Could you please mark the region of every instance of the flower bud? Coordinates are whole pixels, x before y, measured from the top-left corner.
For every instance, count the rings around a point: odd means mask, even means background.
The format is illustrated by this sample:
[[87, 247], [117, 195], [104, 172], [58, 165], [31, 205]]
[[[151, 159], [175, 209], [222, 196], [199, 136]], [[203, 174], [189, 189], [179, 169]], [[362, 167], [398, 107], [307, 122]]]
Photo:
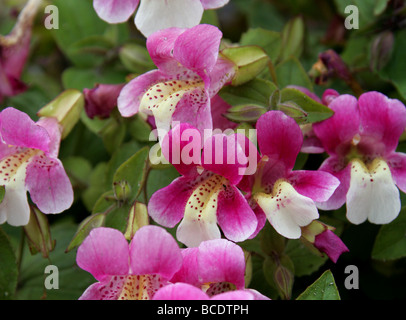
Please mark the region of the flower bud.
[[108, 118], [113, 109], [117, 106], [117, 100], [122, 88], [124, 87], [124, 84], [97, 84], [93, 89], [84, 88], [83, 92], [85, 100], [85, 110], [88, 117], [92, 119], [95, 117], [104, 118]]

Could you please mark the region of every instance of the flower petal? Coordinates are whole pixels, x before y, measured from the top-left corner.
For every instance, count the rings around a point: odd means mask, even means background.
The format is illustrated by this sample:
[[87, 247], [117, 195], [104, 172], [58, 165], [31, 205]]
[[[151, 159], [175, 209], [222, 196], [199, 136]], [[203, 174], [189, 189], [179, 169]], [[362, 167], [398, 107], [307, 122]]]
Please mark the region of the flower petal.
[[341, 255], [341, 254], [350, 251], [341, 240], [335, 233], [328, 229], [320, 234], [316, 235], [314, 245], [319, 251], [324, 252], [335, 264]]
[[294, 171], [289, 175], [288, 180], [298, 193], [312, 199], [313, 201], [318, 202], [324, 202], [328, 200], [332, 195], [339, 185], [340, 181], [335, 177], [329, 173], [321, 171], [317, 171], [297, 170], [299, 171]]
[[199, 24], [203, 13], [203, 7], [200, 0], [172, 0], [169, 2], [166, 0], [144, 0], [142, 1], [135, 17], [135, 25], [145, 37], [148, 37], [157, 31], [173, 27], [184, 28], [190, 28]]
[[228, 0], [200, 0], [205, 10], [210, 9], [216, 9], [222, 7], [228, 3], [230, 1]]
[[347, 218], [351, 223], [356, 224], [362, 223], [368, 219], [371, 223], [378, 224], [387, 224], [394, 220], [399, 214], [401, 205], [399, 191], [395, 185], [389, 168], [386, 162], [376, 158], [367, 168], [363, 162], [354, 159], [351, 163], [351, 175], [350, 186], [347, 193]]
[[257, 131], [259, 148], [262, 155], [266, 155], [275, 161], [279, 161], [285, 164], [287, 169], [292, 169], [295, 163], [298, 154], [301, 148], [303, 141], [302, 131], [293, 118], [289, 117], [280, 111], [269, 111], [261, 116], [258, 120], [256, 125]]
[[61, 139], [61, 137], [62, 129], [58, 122], [55, 118], [43, 117], [45, 118], [41, 118], [37, 121], [37, 125], [38, 125], [46, 129], [49, 135], [50, 139], [49, 151], [48, 155], [55, 158], [58, 156]]
[[198, 272], [197, 273], [198, 267], [197, 257], [198, 253], [198, 247], [194, 247], [192, 248], [186, 248], [181, 251], [183, 259], [182, 267], [180, 268], [170, 280], [170, 282], [174, 283], [179, 282], [187, 283], [196, 286], [200, 286], [201, 284], [200, 278]]
[[25, 113], [10, 107], [1, 111], [0, 116], [0, 133], [2, 141], [7, 144], [17, 146], [29, 148], [39, 149], [45, 152], [49, 152], [50, 137], [46, 129], [37, 124]]
[[19, 185], [15, 183], [6, 185], [6, 192], [3, 200], [0, 206], [0, 221], [3, 222], [7, 221], [9, 225], [16, 226], [23, 226], [28, 224], [30, 216], [30, 209], [28, 203], [26, 191], [23, 185]]
[[406, 193], [406, 154], [402, 153], [392, 153], [391, 155], [387, 156], [385, 160], [386, 160], [389, 166], [392, 173], [392, 176], [395, 182], [395, 183], [400, 190]]
[[271, 224], [275, 229], [279, 233], [283, 236], [290, 239], [298, 239], [301, 235], [301, 227], [308, 225], [312, 221], [319, 218], [319, 215], [315, 203], [310, 198], [303, 196], [296, 192], [294, 188], [287, 182], [281, 180], [275, 184], [273, 194], [268, 194], [260, 193], [255, 196], [258, 205], [262, 208]]
[[363, 94], [359, 98], [359, 107], [361, 127], [362, 129], [361, 133], [362, 137], [358, 147], [360, 149], [366, 148], [362, 153], [377, 156], [382, 156], [389, 152], [395, 151], [400, 137], [406, 126], [406, 108], [399, 100], [393, 99], [389, 99], [383, 94], [376, 92], [368, 92]]
[[320, 140], [324, 149], [331, 155], [346, 155], [351, 147], [351, 143], [355, 135], [359, 133], [360, 127], [360, 123], [357, 99], [350, 95], [342, 95], [336, 98], [328, 105], [334, 112], [333, 116], [321, 122], [315, 123], [313, 125], [313, 129], [316, 135]]
[[183, 177], [179, 177], [166, 187], [163, 188], [155, 192], [151, 197], [148, 204], [148, 210], [149, 214], [154, 221], [163, 226], [171, 228], [175, 226], [183, 217], [185, 210], [186, 204], [193, 190], [190, 184], [191, 179]]
[[255, 232], [258, 222], [255, 214], [242, 194], [235, 186], [227, 186], [226, 190], [220, 192], [218, 198], [218, 204], [217, 215], [218, 223], [227, 239], [237, 242], [246, 240]]
[[154, 296], [152, 300], [209, 300], [208, 295], [198, 288], [192, 285], [185, 283], [176, 283], [174, 284], [170, 284], [165, 286], [157, 291]]
[[246, 290], [234, 290], [236, 291], [231, 291], [218, 294], [212, 297], [211, 296], [211, 300], [255, 300], [255, 298], [253, 294], [250, 291]]
[[224, 239], [218, 239], [203, 242], [199, 246], [199, 252], [197, 257], [198, 265], [198, 270], [202, 283], [212, 283], [227, 282], [235, 285], [237, 289], [243, 289], [245, 285], [245, 257], [241, 248], [232, 242]]
[[129, 270], [129, 248], [128, 243], [123, 234], [119, 231], [115, 229], [101, 227], [92, 230], [79, 247], [77, 252], [76, 261], [79, 267], [91, 273], [97, 280], [102, 281], [108, 279], [108, 276], [113, 275], [127, 275]]
[[157, 226], [150, 225], [140, 228], [135, 234], [130, 245], [130, 264], [132, 273], [138, 275], [159, 275], [165, 279], [169, 279], [181, 268], [182, 262], [182, 255], [177, 243], [173, 237], [164, 229]]
[[134, 12], [138, 5], [139, 0], [94, 0], [93, 3], [94, 8], [99, 17], [109, 23], [119, 23], [127, 21]]
[[62, 164], [59, 159], [48, 158], [42, 155], [34, 157], [27, 167], [25, 182], [27, 188], [33, 201], [43, 213], [59, 213], [67, 209], [72, 205], [74, 196], [72, 186], [70, 180], [65, 171]]

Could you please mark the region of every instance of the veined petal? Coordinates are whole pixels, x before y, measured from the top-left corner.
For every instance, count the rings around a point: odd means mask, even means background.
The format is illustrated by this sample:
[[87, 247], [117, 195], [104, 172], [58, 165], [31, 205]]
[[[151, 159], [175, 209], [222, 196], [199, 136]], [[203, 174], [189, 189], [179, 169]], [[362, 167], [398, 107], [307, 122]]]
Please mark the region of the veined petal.
[[180, 283], [170, 284], [158, 290], [154, 296], [152, 300], [209, 300], [208, 295], [198, 288], [192, 285], [185, 283]]
[[2, 141], [7, 144], [17, 146], [36, 149], [39, 149], [45, 152], [49, 152], [50, 137], [46, 129], [41, 126], [36, 124], [27, 114], [11, 107], [1, 110], [0, 117], [0, 133]]
[[262, 155], [266, 155], [270, 158], [284, 163], [287, 169], [292, 169], [295, 163], [298, 154], [301, 148], [303, 141], [302, 131], [293, 118], [289, 117], [280, 111], [269, 111], [261, 116], [258, 120], [256, 124], [259, 148]]
[[148, 89], [157, 83], [167, 81], [168, 77], [158, 70], [152, 70], [131, 80], [130, 82], [125, 85], [121, 91], [117, 100], [117, 106], [120, 113], [123, 117], [130, 117], [139, 112], [140, 104], [141, 100]]
[[228, 185], [225, 190], [220, 192], [218, 198], [218, 204], [217, 215], [218, 223], [227, 239], [237, 242], [246, 240], [255, 232], [258, 222], [255, 214], [242, 194], [235, 186]]
[[340, 181], [335, 177], [329, 173], [321, 171], [316, 171], [298, 170], [293, 172], [289, 175], [288, 179], [297, 192], [305, 196], [310, 198], [316, 202], [324, 202], [328, 200], [332, 195], [339, 185]]
[[66, 173], [60, 160], [49, 158], [44, 155], [39, 154], [33, 158], [27, 167], [25, 181], [27, 189], [30, 193], [31, 198], [33, 201], [43, 213], [59, 213], [67, 209], [72, 205], [74, 196], [72, 186], [69, 178]]
[[196, 73], [204, 80], [205, 84], [209, 81], [209, 75], [213, 69], [217, 62], [219, 49], [222, 36], [222, 32], [217, 27], [206, 24], [201, 24], [187, 30], [179, 36], [175, 43], [174, 52], [174, 57], [180, 64]]
[[202, 283], [216, 283], [225, 282], [233, 284], [238, 289], [243, 289], [245, 284], [245, 280], [244, 276], [245, 272], [245, 257], [241, 248], [232, 242], [224, 239], [217, 239], [215, 240], [205, 241], [199, 245], [199, 251], [197, 256], [198, 266], [198, 270]]
[[364, 163], [359, 160], [353, 160], [351, 163], [351, 175], [350, 186], [347, 193], [347, 217], [350, 222], [356, 224], [362, 223], [368, 219], [371, 223], [378, 224], [387, 224], [394, 220], [399, 214], [401, 205], [399, 191], [395, 185], [389, 168], [386, 162], [380, 159], [376, 159], [367, 167]]
[[355, 135], [359, 133], [360, 127], [360, 123], [358, 106], [358, 102], [356, 98], [350, 95], [342, 95], [332, 100], [329, 106], [334, 112], [333, 116], [321, 122], [315, 123], [313, 125], [313, 130], [322, 143], [323, 148], [331, 155], [338, 155], [345, 156], [348, 152]]
[[361, 140], [359, 144], [359, 149], [366, 148], [368, 153], [376, 156], [382, 156], [389, 152], [395, 151], [398, 141], [406, 126], [406, 108], [399, 100], [387, 98], [385, 95], [377, 92], [369, 92], [362, 94], [359, 98], [359, 107], [361, 127]]
[[184, 28], [190, 28], [199, 24], [203, 13], [203, 7], [200, 0], [172, 0], [169, 2], [166, 0], [142, 0], [135, 17], [135, 24], [145, 37], [148, 37], [156, 31], [173, 27]]
[[191, 178], [179, 177], [166, 187], [163, 188], [155, 192], [151, 197], [148, 203], [148, 212], [152, 219], [159, 224], [166, 227], [172, 228], [181, 220], [184, 215], [186, 205], [188, 200], [193, 192], [193, 189], [191, 185]]
[[200, 0], [205, 10], [210, 9], [216, 9], [222, 7], [228, 3], [230, 1], [228, 0]]
[[139, 0], [94, 0], [93, 3], [94, 8], [99, 17], [109, 23], [119, 23], [127, 21], [134, 12], [138, 5]]
[[111, 275], [127, 275], [129, 270], [129, 248], [128, 243], [123, 234], [119, 231], [115, 229], [101, 227], [99, 228], [93, 229], [79, 247], [77, 252], [76, 261], [79, 267], [91, 273], [98, 281], [105, 281]]
[[268, 194], [260, 193], [255, 195], [254, 198], [263, 210], [272, 226], [274, 227], [276, 231], [286, 238], [295, 239], [300, 238], [301, 234], [301, 227], [308, 225], [312, 221], [320, 217], [319, 216], [315, 203], [310, 198], [300, 195], [287, 181], [280, 180], [275, 183], [274, 189], [272, 194]]
[[138, 275], [159, 275], [165, 279], [169, 279], [181, 268], [182, 262], [182, 255], [177, 243], [173, 237], [164, 229], [157, 226], [150, 225], [140, 228], [135, 234], [130, 245], [130, 264], [132, 273]]

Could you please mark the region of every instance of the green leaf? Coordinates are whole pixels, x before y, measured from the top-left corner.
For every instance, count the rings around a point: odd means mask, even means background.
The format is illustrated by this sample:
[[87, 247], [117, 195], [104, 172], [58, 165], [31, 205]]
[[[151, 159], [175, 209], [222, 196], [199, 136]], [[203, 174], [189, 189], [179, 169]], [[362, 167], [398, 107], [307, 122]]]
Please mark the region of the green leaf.
[[309, 77], [303, 67], [299, 61], [296, 57], [292, 57], [286, 60], [285, 60], [277, 65], [276, 64], [275, 71], [279, 87], [283, 88], [290, 85], [294, 85], [304, 87], [312, 91], [313, 87], [312, 83]]
[[334, 114], [333, 110], [327, 107], [322, 104], [317, 102], [304, 93], [297, 89], [291, 88], [285, 88], [280, 91], [280, 100], [282, 104], [291, 103], [303, 110], [302, 111], [299, 116], [295, 118], [296, 121], [302, 123], [312, 123], [321, 121], [326, 119], [330, 117]]
[[6, 233], [0, 227], [0, 259], [1, 263], [0, 274], [0, 300], [9, 299], [13, 298], [17, 285], [18, 271], [16, 259], [13, 249]]
[[229, 108], [224, 116], [228, 119], [232, 121], [239, 122], [250, 122], [255, 123], [261, 115], [265, 113], [267, 109], [261, 106], [253, 105], [240, 105]]
[[340, 296], [337, 288], [335, 282], [333, 275], [330, 270], [327, 270], [311, 285], [301, 294], [297, 298], [297, 300], [340, 300]]
[[219, 93], [222, 98], [229, 104], [232, 106], [245, 105], [256, 105], [268, 108], [270, 98], [272, 94], [277, 88], [271, 81], [260, 79], [258, 78], [239, 86], [234, 87], [232, 86], [227, 86], [222, 89]]
[[392, 222], [381, 227], [377, 235], [372, 251], [372, 258], [380, 260], [393, 260], [402, 258], [406, 256], [406, 207], [403, 207], [398, 217]]
[[304, 43], [305, 27], [303, 19], [300, 15], [288, 21], [283, 30], [281, 34], [281, 39], [282, 41], [281, 46], [281, 50], [279, 60], [283, 61], [293, 56], [299, 58], [303, 51]]
[[252, 28], [243, 34], [239, 43], [244, 46], [247, 45], [255, 45], [259, 46], [264, 49], [264, 50], [271, 60], [271, 61], [275, 62], [278, 57], [279, 57], [281, 48], [281, 33], [261, 28]]

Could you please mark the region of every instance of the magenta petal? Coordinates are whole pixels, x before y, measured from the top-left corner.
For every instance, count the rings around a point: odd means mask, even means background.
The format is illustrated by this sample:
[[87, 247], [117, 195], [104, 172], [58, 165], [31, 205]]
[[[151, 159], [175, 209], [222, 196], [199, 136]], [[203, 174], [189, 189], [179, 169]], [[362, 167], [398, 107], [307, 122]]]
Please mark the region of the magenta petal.
[[222, 36], [222, 32], [215, 26], [205, 24], [201, 24], [189, 29], [188, 29], [178, 37], [175, 44], [174, 51], [174, 58], [185, 67], [193, 71], [201, 77], [204, 81], [206, 83], [208, 79], [208, 74], [211, 72], [217, 61], [220, 43]]
[[109, 117], [111, 112], [117, 105], [117, 100], [119, 95], [121, 91], [125, 84], [97, 84], [94, 88], [90, 89], [86, 88], [82, 90], [85, 98], [85, 110], [88, 117], [92, 119], [95, 117], [105, 118]]
[[294, 171], [289, 175], [288, 179], [297, 192], [317, 202], [324, 202], [328, 200], [340, 184], [340, 181], [335, 177], [329, 173], [321, 171], [313, 171], [297, 170], [299, 171]]
[[246, 142], [245, 137], [237, 134], [232, 134], [228, 136], [224, 134], [216, 134], [206, 139], [204, 143], [202, 154], [202, 166], [207, 170], [221, 175], [229, 180], [231, 184], [235, 185], [239, 183], [244, 175], [248, 164], [248, 159], [245, 153], [245, 144]]
[[27, 188], [33, 201], [43, 213], [59, 213], [69, 208], [73, 202], [73, 190], [70, 180], [65, 171], [62, 164], [59, 159], [53, 159], [40, 156], [36, 156], [27, 167], [25, 182]]
[[176, 283], [174, 284], [170, 284], [165, 286], [157, 291], [154, 296], [152, 300], [209, 300], [209, 296], [200, 289], [192, 285], [185, 283]]
[[185, 31], [185, 29], [177, 28], [170, 28], [156, 31], [148, 37], [146, 43], [147, 49], [154, 63], [158, 68], [160, 70], [167, 73], [170, 73], [178, 67], [178, 62], [174, 59], [173, 54], [174, 47], [176, 39]]
[[326, 230], [320, 234], [316, 235], [314, 245], [319, 251], [323, 252], [335, 263], [336, 263], [341, 254], [350, 251], [336, 234], [330, 230]]
[[139, 0], [94, 0], [93, 3], [94, 8], [99, 17], [109, 23], [119, 23], [127, 21], [134, 12], [138, 5]]
[[336, 90], [332, 89], [328, 89], [324, 91], [322, 98], [322, 103], [326, 105], [327, 106], [336, 98], [340, 95], [339, 94]]
[[153, 70], [132, 79], [129, 83], [125, 85], [121, 91], [117, 100], [117, 106], [119, 111], [123, 117], [130, 117], [137, 113], [138, 113], [141, 100], [144, 94], [150, 87], [159, 82], [163, 82], [167, 80], [167, 76], [166, 76], [158, 70]]
[[182, 266], [174, 275], [170, 280], [171, 283], [182, 282], [187, 283], [196, 286], [201, 286], [201, 281], [197, 272], [198, 268], [197, 256], [199, 251], [197, 247], [189, 248], [182, 249], [182, 253], [183, 261]]
[[228, 110], [232, 106], [225, 102], [219, 95], [215, 95], [211, 100], [211, 108], [213, 123], [213, 129], [219, 129], [223, 131], [230, 128], [231, 129], [235, 129], [238, 125], [238, 124], [227, 119], [224, 115]]
[[226, 238], [236, 242], [243, 241], [249, 238], [256, 230], [258, 222], [255, 214], [242, 194], [235, 186], [228, 186], [226, 190], [219, 193], [217, 215], [218, 222]]
[[326, 152], [330, 154], [345, 155], [348, 151], [354, 136], [359, 133], [360, 126], [360, 122], [358, 108], [358, 103], [356, 98], [350, 95], [342, 95], [332, 100], [329, 106], [335, 112], [333, 116], [321, 122], [313, 124], [313, 129], [316, 135], [320, 140]]
[[76, 261], [79, 267], [91, 273], [97, 280], [101, 281], [105, 280], [108, 275], [127, 275], [129, 270], [129, 248], [128, 243], [123, 234], [119, 231], [115, 229], [101, 227], [92, 230], [79, 247], [77, 252]]
[[335, 157], [329, 157], [324, 161], [319, 169], [321, 171], [325, 171], [331, 174], [337, 178], [340, 182], [339, 186], [335, 190], [331, 197], [326, 201], [317, 203], [318, 208], [324, 210], [335, 210], [343, 206], [346, 201], [346, 195], [349, 188], [350, 182], [350, 177], [351, 169], [350, 165], [345, 165], [344, 159], [340, 159]]
[[173, 227], [183, 218], [187, 201], [193, 192], [193, 190], [190, 184], [191, 179], [184, 177], [180, 177], [176, 179], [169, 185], [155, 192], [151, 197], [148, 204], [148, 210], [149, 214], [154, 221], [163, 226], [171, 228]]
[[402, 153], [392, 153], [391, 155], [387, 156], [386, 160], [389, 166], [395, 183], [400, 190], [406, 193], [406, 154]]
[[246, 290], [234, 290], [236, 291], [231, 291], [218, 294], [212, 297], [211, 296], [211, 300], [255, 300], [255, 297], [250, 291]]
[[393, 99], [389, 99], [383, 94], [376, 92], [368, 92], [363, 94], [359, 98], [359, 104], [360, 120], [362, 129], [361, 133], [362, 137], [360, 145], [360, 149], [362, 146], [363, 140], [368, 140], [365, 142], [369, 145], [372, 145], [373, 150], [376, 150], [373, 155], [378, 154], [382, 155], [386, 153], [394, 151], [396, 148], [400, 137], [406, 126], [406, 108], [399, 100]]
[[17, 146], [29, 148], [39, 149], [45, 152], [49, 152], [50, 137], [46, 129], [38, 125], [25, 113], [10, 107], [1, 111], [0, 116], [0, 132], [2, 141], [7, 144]]
[[199, 246], [198, 262], [199, 266], [199, 273], [202, 283], [219, 282], [228, 282], [234, 284], [237, 289], [243, 289], [245, 282], [244, 276], [245, 272], [245, 258], [242, 249], [237, 245], [230, 241], [223, 239], [217, 239], [215, 240], [209, 240], [201, 243]]
[[182, 263], [182, 257], [181, 252], [175, 239], [164, 229], [157, 226], [149, 225], [141, 228], [135, 233], [130, 245], [130, 263], [132, 274], [140, 275], [155, 274], [159, 275], [166, 279], [170, 279], [181, 267]]
[[269, 111], [261, 116], [258, 120], [256, 125], [257, 131], [259, 148], [262, 155], [266, 155], [275, 161], [279, 161], [285, 164], [286, 169], [291, 169], [294, 165], [298, 154], [301, 148], [303, 141], [302, 131], [293, 118], [289, 117], [280, 111]]

